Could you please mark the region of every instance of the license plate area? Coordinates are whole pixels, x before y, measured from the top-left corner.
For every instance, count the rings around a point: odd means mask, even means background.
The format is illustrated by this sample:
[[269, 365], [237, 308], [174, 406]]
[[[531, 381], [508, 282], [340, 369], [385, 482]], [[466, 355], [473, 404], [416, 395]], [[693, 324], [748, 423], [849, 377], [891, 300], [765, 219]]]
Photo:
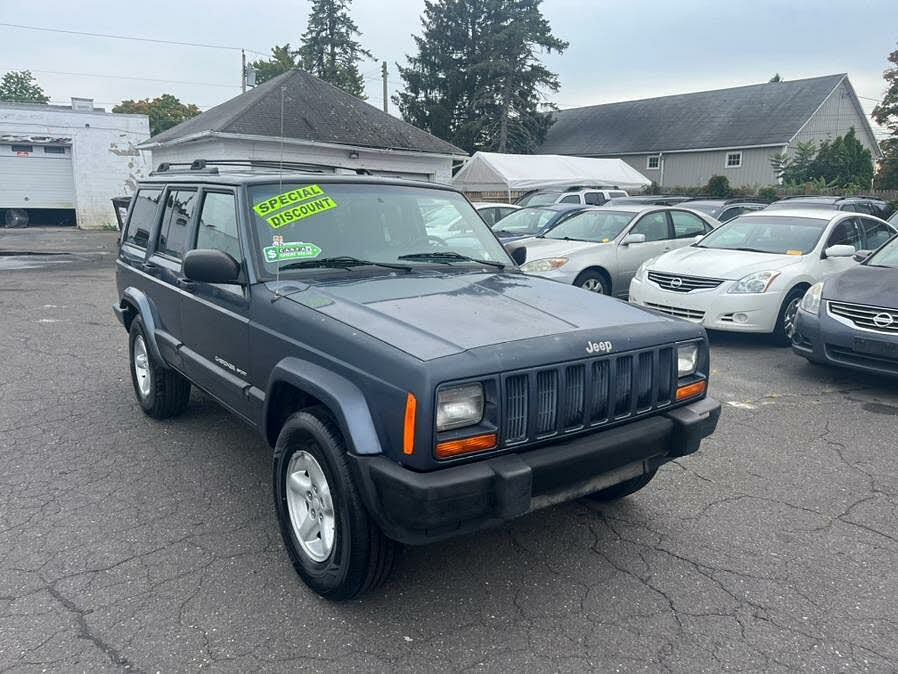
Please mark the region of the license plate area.
[[854, 337], [852, 347], [855, 352], [879, 356], [894, 358], [898, 358], [898, 340], [891, 342], [882, 340]]

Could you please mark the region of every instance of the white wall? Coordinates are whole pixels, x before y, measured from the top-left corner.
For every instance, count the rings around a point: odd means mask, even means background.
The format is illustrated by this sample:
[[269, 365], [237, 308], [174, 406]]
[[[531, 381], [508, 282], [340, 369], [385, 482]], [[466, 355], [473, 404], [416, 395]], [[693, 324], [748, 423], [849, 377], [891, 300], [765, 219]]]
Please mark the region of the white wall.
[[163, 162], [190, 162], [196, 159], [244, 159], [274, 161], [278, 160], [319, 164], [349, 168], [364, 168], [381, 175], [392, 175], [447, 184], [451, 182], [452, 157], [431, 156], [372, 149], [357, 148], [359, 159], [349, 159], [349, 153], [354, 148], [346, 147], [334, 148], [308, 145], [284, 144], [283, 154], [278, 140], [251, 140], [231, 138], [213, 137], [151, 150], [153, 167]]
[[149, 172], [149, 153], [137, 151], [135, 146], [149, 137], [148, 118], [144, 115], [115, 114], [97, 111], [78, 111], [49, 106], [0, 103], [0, 135], [7, 134], [38, 136], [64, 136], [72, 139], [72, 156], [75, 191], [76, 219], [80, 228], [99, 228], [117, 222], [111, 201], [112, 197], [132, 194], [137, 181]]

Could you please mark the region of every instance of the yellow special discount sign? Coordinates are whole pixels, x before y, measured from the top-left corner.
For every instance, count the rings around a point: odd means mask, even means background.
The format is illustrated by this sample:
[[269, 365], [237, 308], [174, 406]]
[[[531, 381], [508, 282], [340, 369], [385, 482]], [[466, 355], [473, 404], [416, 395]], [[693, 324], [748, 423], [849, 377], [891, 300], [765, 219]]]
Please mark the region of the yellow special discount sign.
[[319, 185], [314, 184], [299, 187], [275, 196], [253, 205], [254, 212], [265, 219], [272, 228], [276, 229], [292, 223], [336, 208], [337, 204]]

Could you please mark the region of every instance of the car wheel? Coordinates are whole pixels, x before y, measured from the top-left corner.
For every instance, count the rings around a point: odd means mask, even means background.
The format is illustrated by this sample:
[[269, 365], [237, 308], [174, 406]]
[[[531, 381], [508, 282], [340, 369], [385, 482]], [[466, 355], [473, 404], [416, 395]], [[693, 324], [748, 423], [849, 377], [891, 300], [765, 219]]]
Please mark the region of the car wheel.
[[28, 210], [14, 208], [5, 210], [5, 224], [7, 228], [24, 228], [28, 227], [30, 219]]
[[131, 324], [129, 344], [130, 348], [130, 366], [132, 382], [137, 400], [146, 414], [154, 419], [163, 419], [175, 416], [183, 412], [189, 404], [190, 392], [190, 383], [180, 374], [163, 366], [154, 359], [148, 347], [145, 329], [141, 319], [137, 316]]
[[781, 345], [790, 346], [795, 329], [795, 323], [799, 305], [805, 293], [804, 289], [799, 288], [790, 291], [783, 303], [780, 310], [774, 332], [774, 340]]
[[591, 494], [588, 498], [595, 500], [604, 502], [616, 500], [625, 497], [638, 491], [645, 487], [656, 475], [657, 469], [626, 481]]
[[589, 270], [580, 274], [574, 281], [574, 285], [588, 291], [610, 296], [610, 285], [607, 280], [600, 272]]
[[376, 588], [388, 578], [397, 561], [398, 544], [385, 536], [370, 518], [353, 481], [346, 456], [346, 449], [340, 432], [324, 408], [312, 408], [294, 414], [287, 419], [276, 441], [273, 464], [273, 485], [276, 510], [282, 537], [295, 570], [308, 586], [323, 597], [333, 600], [348, 599]]

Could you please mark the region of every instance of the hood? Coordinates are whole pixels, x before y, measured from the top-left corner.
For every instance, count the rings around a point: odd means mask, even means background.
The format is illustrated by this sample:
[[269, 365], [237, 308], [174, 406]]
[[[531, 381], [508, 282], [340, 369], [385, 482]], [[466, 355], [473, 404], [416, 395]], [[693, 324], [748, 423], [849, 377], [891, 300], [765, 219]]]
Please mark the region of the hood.
[[664, 254], [651, 264], [651, 271], [729, 280], [738, 280], [751, 273], [770, 270], [781, 270], [800, 263], [804, 260], [804, 256], [795, 256], [720, 249], [711, 249], [688, 246]]
[[615, 339], [616, 350], [641, 347], [635, 340], [653, 340], [652, 345], [676, 339], [674, 320], [620, 301], [546, 279], [513, 273], [450, 273], [429, 275], [400, 273], [372, 278], [368, 276], [353, 280], [317, 281], [309, 285], [288, 281], [265, 284], [273, 292], [280, 290], [286, 300], [309, 307], [396, 347], [421, 360], [429, 360], [481, 347], [545, 337], [544, 352], [566, 345], [566, 337], [576, 342], [574, 352], [580, 355], [588, 340]]
[[893, 309], [898, 309], [898, 269], [860, 265], [833, 277], [825, 286], [823, 295], [825, 299], [868, 305]]
[[534, 238], [536, 237], [516, 242], [518, 246], [522, 246], [526, 248], [527, 252], [526, 261], [531, 261], [546, 258], [567, 256], [584, 249], [604, 245], [593, 242], [586, 242], [544, 238]]

